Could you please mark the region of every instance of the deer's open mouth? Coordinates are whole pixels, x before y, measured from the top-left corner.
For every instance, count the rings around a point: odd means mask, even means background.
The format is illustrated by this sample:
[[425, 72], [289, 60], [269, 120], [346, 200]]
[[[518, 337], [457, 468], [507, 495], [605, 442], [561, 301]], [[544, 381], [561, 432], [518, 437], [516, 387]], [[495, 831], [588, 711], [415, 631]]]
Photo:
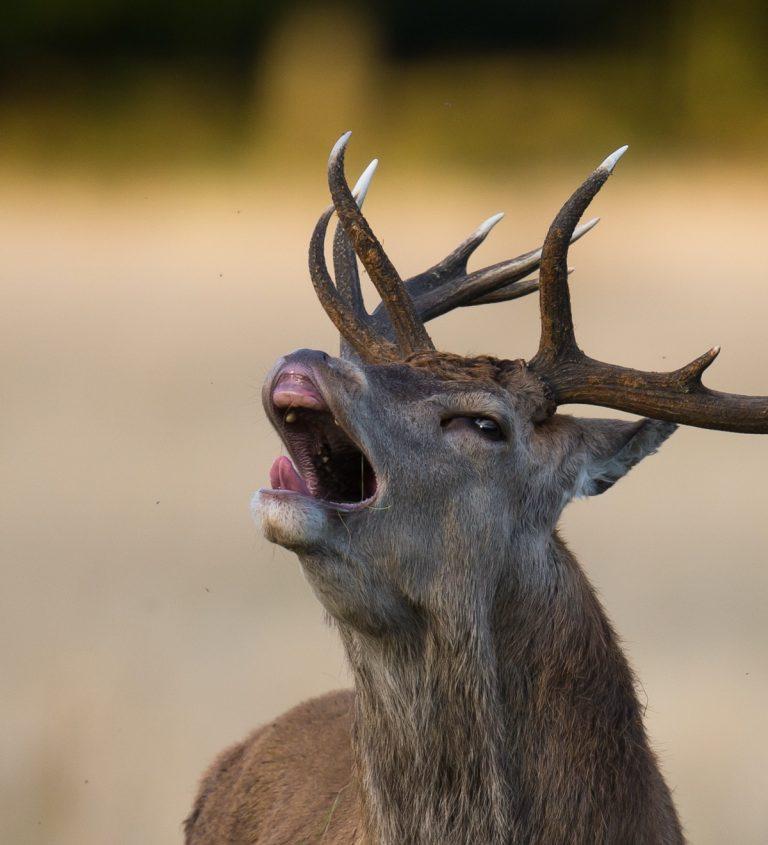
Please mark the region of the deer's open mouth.
[[293, 365], [280, 373], [272, 390], [271, 398], [274, 421], [291, 457], [282, 456], [276, 459], [270, 471], [270, 483], [273, 491], [283, 491], [313, 498], [340, 510], [355, 510], [370, 504], [376, 494], [377, 484], [375, 473], [365, 454], [336, 420], [307, 369]]

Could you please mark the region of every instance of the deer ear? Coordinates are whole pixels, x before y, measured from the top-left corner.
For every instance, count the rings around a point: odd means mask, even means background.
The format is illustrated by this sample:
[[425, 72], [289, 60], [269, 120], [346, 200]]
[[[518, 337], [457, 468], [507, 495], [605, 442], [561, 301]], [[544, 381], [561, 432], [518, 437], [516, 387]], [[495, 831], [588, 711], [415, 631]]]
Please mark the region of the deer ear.
[[584, 448], [582, 465], [576, 487], [575, 496], [589, 496], [602, 494], [645, 457], [656, 452], [660, 446], [677, 428], [675, 424], [646, 418], [635, 422], [616, 420], [578, 419], [582, 435]]

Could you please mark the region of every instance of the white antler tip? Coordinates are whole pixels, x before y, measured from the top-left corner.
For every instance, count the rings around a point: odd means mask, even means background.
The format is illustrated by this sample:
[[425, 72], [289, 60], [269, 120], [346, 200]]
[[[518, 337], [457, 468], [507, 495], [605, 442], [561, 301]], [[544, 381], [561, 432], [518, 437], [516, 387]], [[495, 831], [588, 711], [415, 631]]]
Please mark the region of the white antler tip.
[[350, 138], [352, 133], [351, 131], [347, 131], [342, 135], [334, 145], [331, 152], [330, 156], [331, 160], [335, 159], [344, 149]]
[[572, 239], [576, 239], [582, 236], [591, 230], [599, 223], [601, 219], [599, 216], [591, 219], [584, 223], [577, 226]]
[[607, 157], [601, 164], [597, 170], [607, 170], [609, 174], [612, 172], [616, 164], [628, 149], [628, 145], [624, 145]]
[[378, 165], [378, 159], [374, 159], [366, 168], [359, 178], [352, 192], [358, 204], [361, 208], [366, 196], [373, 176]]
[[504, 211], [491, 216], [477, 227], [476, 235], [480, 237], [485, 237], [490, 231], [504, 216]]

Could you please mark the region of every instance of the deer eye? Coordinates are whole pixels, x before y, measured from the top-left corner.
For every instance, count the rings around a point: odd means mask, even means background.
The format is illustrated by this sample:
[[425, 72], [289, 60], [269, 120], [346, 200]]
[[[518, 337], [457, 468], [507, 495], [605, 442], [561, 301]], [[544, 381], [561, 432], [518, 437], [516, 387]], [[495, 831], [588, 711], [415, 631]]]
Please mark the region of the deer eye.
[[493, 419], [486, 417], [455, 416], [442, 420], [442, 426], [444, 430], [449, 430], [468, 429], [479, 434], [487, 440], [496, 441], [500, 441], [504, 439], [504, 434], [499, 424]]
[[498, 423], [492, 419], [485, 417], [473, 417], [471, 422], [475, 430], [479, 432], [484, 438], [494, 441], [499, 441], [504, 439], [502, 430]]
[[493, 439], [499, 439], [501, 436], [501, 431], [497, 423], [491, 419], [482, 417], [472, 418], [472, 422], [477, 429], [484, 435]]

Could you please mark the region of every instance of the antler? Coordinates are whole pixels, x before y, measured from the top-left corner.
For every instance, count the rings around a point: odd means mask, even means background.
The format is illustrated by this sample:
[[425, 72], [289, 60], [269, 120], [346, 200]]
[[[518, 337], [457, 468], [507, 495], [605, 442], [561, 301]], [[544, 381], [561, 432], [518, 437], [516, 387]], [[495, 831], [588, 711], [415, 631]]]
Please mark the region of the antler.
[[316, 225], [310, 240], [309, 255], [309, 264], [310, 276], [320, 303], [347, 344], [364, 360], [372, 362], [381, 361], [394, 361], [401, 357], [396, 346], [373, 328], [367, 315], [363, 315], [340, 294], [329, 274], [324, 255], [324, 244], [328, 223], [335, 210], [331, 205], [322, 214]]
[[[341, 225], [337, 225], [333, 241], [333, 263], [337, 290], [348, 307], [350, 307], [358, 319], [368, 324], [371, 322], [365, 308], [354, 249]], [[378, 160], [374, 159], [361, 175], [352, 191], [360, 209], [363, 204], [372, 178], [378, 165]], [[341, 334], [340, 352], [342, 357], [351, 359], [355, 354], [354, 347], [347, 342]]]
[[[321, 303], [343, 337], [342, 352], [353, 350], [362, 359], [370, 361], [395, 361], [417, 352], [432, 351], [434, 347], [401, 279], [361, 212], [358, 202], [362, 202], [376, 163], [371, 163], [356, 186], [357, 200], [346, 181], [343, 166], [345, 148], [351, 134], [347, 132], [338, 140], [331, 153], [328, 166], [328, 181], [333, 203], [320, 217], [310, 241], [309, 260], [310, 275]], [[396, 343], [376, 328], [374, 321], [365, 311], [354, 255], [359, 257], [380, 294], [394, 332]], [[338, 281], [336, 287], [328, 272], [324, 254], [324, 242], [329, 220], [335, 210], [344, 234], [337, 233], [334, 241], [334, 261]]]
[[[405, 283], [421, 319], [426, 322], [457, 308], [511, 300], [530, 294], [539, 289], [537, 279], [524, 279], [539, 268], [542, 249], [533, 250], [511, 259], [468, 273], [467, 268], [468, 258], [485, 239], [493, 226], [502, 218], [503, 214], [497, 214], [487, 220], [446, 258], [428, 270], [411, 278]], [[578, 240], [599, 222], [598, 217], [580, 226], [573, 232], [571, 242]], [[381, 330], [387, 331], [381, 305], [374, 312], [373, 316]]]
[[[538, 280], [525, 278], [538, 269], [543, 251], [538, 249], [470, 273], [467, 269], [468, 260], [503, 216], [501, 212], [489, 218], [440, 262], [403, 283], [360, 211], [378, 161], [372, 161], [350, 193], [343, 172], [343, 157], [350, 133], [346, 133], [335, 145], [330, 157], [328, 179], [335, 205], [321, 214], [310, 244], [310, 273], [321, 303], [342, 335], [341, 352], [345, 357], [354, 352], [366, 360], [396, 360], [417, 351], [434, 348], [423, 324], [456, 308], [510, 300], [538, 291]], [[357, 253], [382, 297], [382, 301], [370, 316], [365, 309], [356, 262]], [[334, 235], [333, 254], [335, 286], [326, 268], [323, 246], [328, 223], [334, 210], [338, 211], [340, 223]], [[596, 225], [598, 217], [576, 228], [572, 233], [571, 242], [579, 239]]]
[[719, 347], [713, 348], [685, 366], [670, 372], [646, 372], [604, 363], [588, 357], [579, 347], [576, 341], [571, 312], [567, 263], [568, 246], [578, 220], [607, 179], [627, 147], [622, 147], [607, 158], [587, 179], [566, 202], [551, 225], [543, 245], [539, 280], [540, 288], [541, 336], [539, 350], [528, 366], [550, 386], [556, 404], [577, 403], [598, 405], [645, 415], [658, 419], [706, 428], [749, 433], [768, 433], [768, 397], [755, 397], [711, 391], [702, 384], [702, 375], [719, 354]]
[[[367, 315], [363, 300], [354, 249], [343, 228], [337, 225], [333, 242], [333, 256], [334, 272], [337, 289], [344, 300], [358, 316], [364, 319]], [[378, 159], [373, 159], [361, 175], [352, 191], [353, 196], [361, 209], [373, 176], [378, 165]]]
[[418, 315], [398, 273], [370, 228], [348, 186], [344, 176], [343, 165], [345, 149], [351, 133], [347, 132], [338, 140], [331, 153], [328, 170], [328, 181], [333, 203], [341, 225], [381, 297], [390, 319], [400, 348], [406, 355], [435, 349], [421, 319]]

